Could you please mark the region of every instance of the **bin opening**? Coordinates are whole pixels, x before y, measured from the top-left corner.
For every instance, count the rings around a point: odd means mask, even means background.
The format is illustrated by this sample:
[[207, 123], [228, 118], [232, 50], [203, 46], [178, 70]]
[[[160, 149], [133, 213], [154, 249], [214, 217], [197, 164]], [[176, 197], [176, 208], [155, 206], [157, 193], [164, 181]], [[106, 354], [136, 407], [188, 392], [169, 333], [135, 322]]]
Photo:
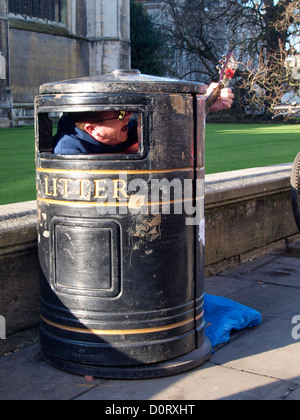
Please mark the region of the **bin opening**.
[[39, 153], [53, 154], [58, 156], [71, 155], [105, 155], [121, 155], [117, 158], [127, 155], [145, 155], [146, 137], [145, 123], [146, 119], [144, 113], [138, 110], [122, 108], [118, 109], [108, 109], [92, 111], [49, 113], [39, 113], [38, 120]]

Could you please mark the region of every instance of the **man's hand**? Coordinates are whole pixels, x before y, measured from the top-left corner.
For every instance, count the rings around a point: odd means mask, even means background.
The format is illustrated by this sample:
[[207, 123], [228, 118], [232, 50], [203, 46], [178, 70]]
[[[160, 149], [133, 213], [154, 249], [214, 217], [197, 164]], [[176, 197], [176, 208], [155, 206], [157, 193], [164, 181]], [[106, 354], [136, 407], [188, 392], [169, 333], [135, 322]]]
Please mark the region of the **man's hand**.
[[[210, 112], [217, 112], [225, 110], [231, 108], [233, 103], [234, 95], [231, 89], [230, 88], [226, 88], [221, 90], [221, 96], [211, 109]], [[206, 97], [210, 96], [208, 95], [219, 85], [216, 83], [212, 83], [209, 87], [207, 91]]]

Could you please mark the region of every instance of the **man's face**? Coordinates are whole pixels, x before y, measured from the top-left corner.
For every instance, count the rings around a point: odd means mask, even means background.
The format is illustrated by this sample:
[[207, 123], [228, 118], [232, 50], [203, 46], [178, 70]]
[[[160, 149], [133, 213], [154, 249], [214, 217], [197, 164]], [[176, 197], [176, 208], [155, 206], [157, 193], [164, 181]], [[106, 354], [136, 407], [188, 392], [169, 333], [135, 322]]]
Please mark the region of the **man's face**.
[[128, 137], [128, 124], [133, 112], [126, 112], [125, 117], [122, 121], [119, 120], [119, 111], [108, 111], [99, 113], [99, 121], [94, 122], [85, 124], [85, 128], [88, 133], [94, 138], [98, 141], [107, 145], [114, 146], [118, 144], [122, 143], [126, 141]]

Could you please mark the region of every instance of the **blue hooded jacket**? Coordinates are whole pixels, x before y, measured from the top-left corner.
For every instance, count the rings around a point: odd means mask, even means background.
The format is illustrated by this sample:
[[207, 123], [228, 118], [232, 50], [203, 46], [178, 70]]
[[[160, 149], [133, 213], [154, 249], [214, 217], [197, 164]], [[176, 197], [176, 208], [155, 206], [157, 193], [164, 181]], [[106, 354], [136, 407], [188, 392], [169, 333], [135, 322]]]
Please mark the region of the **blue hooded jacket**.
[[67, 155], [90, 154], [106, 154], [121, 153], [137, 142], [137, 123], [131, 119], [128, 125], [128, 138], [126, 142], [115, 146], [111, 146], [101, 143], [85, 132], [76, 127], [70, 120], [67, 115], [63, 115], [59, 121], [57, 134], [53, 137], [54, 145], [54, 155]]

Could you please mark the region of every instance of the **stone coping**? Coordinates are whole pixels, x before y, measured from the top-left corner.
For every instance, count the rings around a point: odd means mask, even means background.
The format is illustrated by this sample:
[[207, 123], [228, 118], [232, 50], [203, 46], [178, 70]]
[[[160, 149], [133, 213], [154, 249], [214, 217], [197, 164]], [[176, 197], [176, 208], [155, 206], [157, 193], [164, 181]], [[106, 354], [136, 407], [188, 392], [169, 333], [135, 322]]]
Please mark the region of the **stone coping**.
[[245, 169], [236, 171], [212, 174], [206, 176], [205, 197], [205, 208], [218, 207], [238, 201], [244, 201], [263, 196], [271, 195], [277, 193], [290, 189], [290, 178], [292, 163], [284, 164], [265, 167]]
[[36, 201], [29, 201], [31, 202], [26, 202], [6, 205], [0, 206], [0, 256], [14, 252], [32, 248], [37, 246], [37, 205]]

